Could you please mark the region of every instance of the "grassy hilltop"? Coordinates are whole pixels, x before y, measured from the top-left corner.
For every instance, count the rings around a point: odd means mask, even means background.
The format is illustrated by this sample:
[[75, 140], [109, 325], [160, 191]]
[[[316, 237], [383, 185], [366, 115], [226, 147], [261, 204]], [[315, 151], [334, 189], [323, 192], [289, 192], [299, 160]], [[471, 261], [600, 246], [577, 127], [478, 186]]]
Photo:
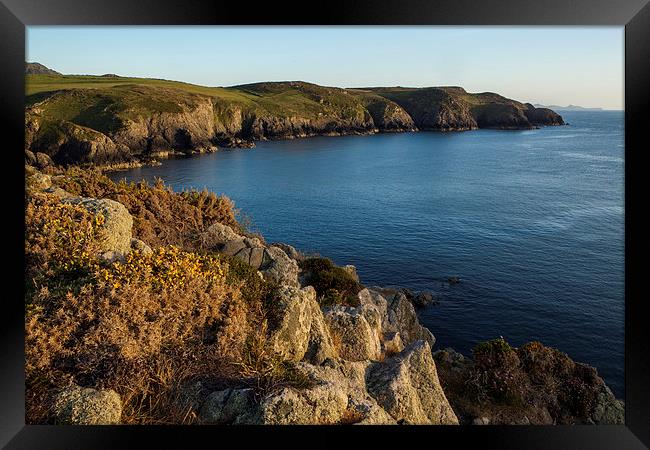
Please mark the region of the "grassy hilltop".
[[537, 108], [491, 93], [472, 94], [459, 87], [346, 89], [320, 86], [300, 81], [258, 83], [228, 87], [209, 87], [168, 80], [124, 77], [116, 76], [57, 75], [49, 73], [26, 73], [26, 149], [34, 153], [42, 153], [63, 164], [120, 162], [152, 157], [171, 152], [188, 153], [214, 151], [217, 146], [233, 147], [252, 146], [255, 140], [292, 138], [319, 135], [365, 134], [388, 131], [438, 130], [446, 131], [482, 128], [525, 129], [540, 125], [563, 124], [562, 118], [549, 109]]

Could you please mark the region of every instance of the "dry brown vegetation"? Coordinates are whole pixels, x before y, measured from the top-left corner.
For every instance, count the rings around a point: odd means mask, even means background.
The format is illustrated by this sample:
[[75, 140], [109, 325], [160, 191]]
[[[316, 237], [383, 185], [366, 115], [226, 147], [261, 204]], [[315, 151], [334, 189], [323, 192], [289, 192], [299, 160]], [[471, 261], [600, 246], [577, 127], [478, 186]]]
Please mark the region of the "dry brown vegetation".
[[96, 173], [71, 168], [54, 179], [55, 183], [73, 194], [111, 198], [124, 203], [135, 218], [134, 235], [154, 245], [152, 255], [133, 251], [122, 262], [104, 263], [97, 258], [95, 234], [103, 219], [78, 206], [61, 203], [53, 194], [29, 192], [26, 197], [26, 226], [25, 243], [26, 265], [26, 402], [28, 423], [52, 423], [48, 406], [56, 389], [74, 383], [87, 387], [115, 389], [123, 400], [122, 423], [192, 423], [197, 417], [182, 399], [187, 385], [200, 381], [207, 386], [245, 384], [261, 391], [284, 385], [303, 385], [308, 382], [287, 365], [279, 363], [267, 344], [265, 327], [268, 306], [273, 304], [275, 286], [259, 277], [255, 270], [238, 260], [199, 249], [194, 236], [203, 227], [216, 221], [237, 227], [231, 201], [226, 198], [197, 192], [177, 194], [157, 182], [156, 186], [116, 184]]
[[195, 250], [200, 248], [199, 234], [215, 222], [223, 223], [240, 232], [246, 231], [237, 221], [237, 213], [231, 200], [224, 196], [219, 196], [207, 190], [175, 193], [159, 179], [153, 186], [145, 182], [133, 183], [120, 182], [115, 183], [96, 169], [82, 169], [74, 166], [66, 169], [50, 168], [46, 171], [53, 175], [53, 183], [74, 195], [97, 198], [107, 198], [123, 203], [134, 218], [133, 235], [153, 247], [161, 245], [175, 245], [185, 250]]
[[555, 423], [560, 424], [582, 423], [591, 416], [597, 403], [598, 387], [602, 382], [594, 368], [572, 361], [569, 356], [559, 350], [547, 347], [538, 342], [530, 342], [518, 348], [512, 347], [501, 338], [478, 344], [473, 351], [474, 361], [459, 367], [450, 364], [443, 351], [436, 358], [439, 376], [444, 390], [454, 410], [461, 420], [470, 420], [474, 417], [490, 416], [493, 424], [504, 424], [517, 423], [525, 416], [533, 424]]

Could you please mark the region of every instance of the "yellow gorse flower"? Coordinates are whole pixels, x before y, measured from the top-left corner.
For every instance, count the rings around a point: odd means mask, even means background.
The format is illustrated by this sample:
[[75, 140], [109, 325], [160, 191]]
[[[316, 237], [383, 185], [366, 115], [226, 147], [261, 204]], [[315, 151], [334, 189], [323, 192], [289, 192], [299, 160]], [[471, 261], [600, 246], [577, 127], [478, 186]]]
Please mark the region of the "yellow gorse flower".
[[201, 279], [210, 283], [222, 281], [225, 275], [223, 263], [213, 255], [202, 255], [182, 251], [173, 245], [156, 249], [152, 254], [144, 254], [138, 251], [133, 251], [128, 254], [123, 262], [116, 262], [98, 272], [98, 279], [105, 282], [116, 289], [126, 284], [136, 282], [149, 282], [153, 288], [158, 290], [182, 288], [192, 280]]

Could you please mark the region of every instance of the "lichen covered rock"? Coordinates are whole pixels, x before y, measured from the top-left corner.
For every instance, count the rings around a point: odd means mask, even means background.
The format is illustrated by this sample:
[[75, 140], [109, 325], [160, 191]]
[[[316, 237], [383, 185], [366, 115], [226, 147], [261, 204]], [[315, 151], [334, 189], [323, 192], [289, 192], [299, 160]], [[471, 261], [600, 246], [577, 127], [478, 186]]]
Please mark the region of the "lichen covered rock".
[[248, 423], [257, 421], [257, 406], [254, 401], [253, 393], [253, 389], [227, 389], [224, 390], [212, 392], [203, 403], [199, 415], [201, 422], [211, 424], [237, 424]]
[[57, 422], [64, 424], [93, 425], [100, 425], [119, 424], [122, 411], [122, 406], [120, 397], [114, 390], [98, 390], [90, 388], [84, 388], [74, 385], [63, 390], [56, 395], [52, 409]]
[[63, 199], [64, 202], [81, 205], [91, 213], [103, 215], [104, 221], [99, 230], [98, 237], [100, 248], [100, 253], [113, 252], [124, 254], [128, 253], [131, 248], [132, 231], [133, 219], [126, 207], [120, 203], [109, 199], [100, 199], [77, 197]]
[[339, 306], [334, 306], [325, 310], [324, 314], [326, 322], [332, 334], [340, 356], [345, 359], [351, 361], [374, 360], [379, 359], [381, 352], [381, 348], [380, 341], [375, 329], [372, 328], [360, 308], [354, 308]]
[[399, 422], [411, 424], [458, 424], [458, 420], [445, 395], [438, 379], [435, 363], [431, 355], [431, 349], [428, 343], [424, 341], [416, 341], [400, 353], [370, 368], [368, 378], [368, 391], [387, 412]]
[[310, 287], [301, 289], [289, 286], [282, 286], [279, 290], [274, 306], [275, 314], [274, 326], [270, 333], [270, 340], [273, 346], [273, 350], [285, 360], [290, 361], [300, 361], [304, 356], [308, 348], [313, 317], [313, 307], [316, 295], [314, 289]]

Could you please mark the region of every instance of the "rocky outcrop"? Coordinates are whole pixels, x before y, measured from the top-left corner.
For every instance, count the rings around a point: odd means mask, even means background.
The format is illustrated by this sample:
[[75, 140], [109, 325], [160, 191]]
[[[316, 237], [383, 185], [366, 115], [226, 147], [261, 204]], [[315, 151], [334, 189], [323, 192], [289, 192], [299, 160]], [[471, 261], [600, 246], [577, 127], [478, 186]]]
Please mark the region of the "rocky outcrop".
[[565, 125], [564, 121], [562, 117], [551, 109], [542, 107], [536, 108], [531, 103], [526, 103], [526, 109], [524, 113], [530, 122], [535, 125], [549, 126], [556, 125]]
[[283, 243], [272, 243], [270, 247], [277, 247], [284, 251], [290, 258], [295, 260], [299, 262], [305, 259], [305, 256], [293, 246]]
[[313, 306], [316, 302], [315, 290], [311, 287], [301, 289], [289, 286], [282, 286], [279, 290], [277, 297], [274, 303], [275, 319], [270, 339], [275, 353], [282, 356], [283, 360], [292, 361], [298, 361], [302, 360], [309, 346], [314, 311]]
[[238, 258], [261, 272], [265, 277], [274, 281], [279, 284], [297, 287], [301, 285], [298, 280], [299, 269], [295, 259], [290, 258], [279, 246], [267, 246], [260, 239], [247, 237], [236, 233], [231, 227], [216, 222], [208, 228], [201, 237], [203, 245], [221, 253]]
[[304, 362], [296, 364], [294, 368], [312, 381], [312, 386], [301, 388], [285, 387], [255, 400], [250, 389], [228, 389], [211, 393], [201, 408], [200, 417], [204, 423], [258, 424], [335, 424], [345, 423], [368, 424], [456, 424], [457, 420], [440, 387], [428, 344], [420, 342], [383, 362], [357, 361], [348, 361], [344, 359], [328, 359], [323, 365], [315, 365]]
[[52, 408], [57, 423], [65, 424], [84, 425], [104, 425], [119, 424], [122, 411], [122, 404], [119, 396], [114, 390], [98, 390], [90, 388], [84, 388], [74, 385], [63, 390], [57, 394], [54, 400]]
[[[164, 110], [152, 111], [148, 114], [124, 120], [119, 128], [113, 133], [112, 138], [116, 143], [125, 145], [135, 153], [152, 153], [170, 150], [174, 150], [186, 153], [197, 152], [201, 153], [213, 147], [214, 127], [214, 118], [212, 99], [197, 95], [191, 95], [188, 100], [176, 103]], [[178, 94], [175, 90], [157, 91], [156, 96], [162, 95], [173, 101]], [[149, 89], [143, 89], [142, 95], [148, 95]]]
[[259, 423], [279, 425], [300, 424], [335, 424], [340, 421], [347, 407], [348, 397], [342, 388], [333, 383], [324, 383], [310, 389], [299, 389], [285, 388], [278, 393], [267, 397], [260, 403]]
[[[60, 164], [66, 164], [100, 162], [104, 163], [128, 160], [130, 159], [130, 150], [128, 146], [122, 143], [116, 143], [108, 136], [98, 131], [69, 122], [65, 121], [60, 124], [60, 130], [62, 137], [54, 154], [55, 160]], [[53, 151], [50, 147], [49, 152]]]
[[382, 328], [379, 320], [371, 326], [366, 318], [366, 315], [361, 308], [355, 308], [340, 306], [325, 309], [325, 320], [333, 336], [335, 344], [341, 357], [347, 360], [353, 361], [374, 360], [379, 359], [381, 352], [381, 343], [376, 327]]
[[108, 199], [100, 199], [77, 197], [63, 199], [64, 202], [82, 206], [92, 213], [102, 215], [104, 219], [99, 230], [98, 240], [101, 253], [115, 253], [123, 255], [127, 253], [131, 250], [132, 229], [133, 219], [125, 206], [118, 202]]
[[417, 128], [411, 116], [400, 106], [394, 102], [378, 95], [368, 95], [365, 105], [371, 116], [376, 127], [383, 131], [415, 131]]
[[368, 391], [387, 412], [400, 423], [411, 424], [458, 424], [458, 420], [446, 398], [439, 381], [429, 344], [423, 341], [417, 341], [397, 355], [387, 359], [384, 363], [371, 368], [368, 377]]
[[307, 349], [304, 355], [304, 361], [317, 365], [321, 365], [324, 361], [339, 357], [338, 352], [334, 345], [330, 328], [328, 327], [320, 307], [314, 299], [308, 303], [310, 304], [312, 320], [309, 335]]
[[228, 389], [212, 392], [206, 399], [200, 409], [200, 419], [203, 423], [223, 425], [226, 424], [242, 424], [259, 422], [254, 399], [254, 394], [252, 389]]
[[384, 297], [379, 289], [375, 288], [370, 289], [366, 288], [359, 292], [358, 297], [362, 305], [371, 305], [375, 307], [381, 316], [382, 330], [385, 333], [390, 333], [399, 332], [401, 340], [406, 346], [418, 340], [424, 340], [432, 347], [435, 343], [435, 338], [429, 330], [420, 324], [415, 309], [403, 293], [392, 290], [382, 290], [387, 294], [388, 299]]

